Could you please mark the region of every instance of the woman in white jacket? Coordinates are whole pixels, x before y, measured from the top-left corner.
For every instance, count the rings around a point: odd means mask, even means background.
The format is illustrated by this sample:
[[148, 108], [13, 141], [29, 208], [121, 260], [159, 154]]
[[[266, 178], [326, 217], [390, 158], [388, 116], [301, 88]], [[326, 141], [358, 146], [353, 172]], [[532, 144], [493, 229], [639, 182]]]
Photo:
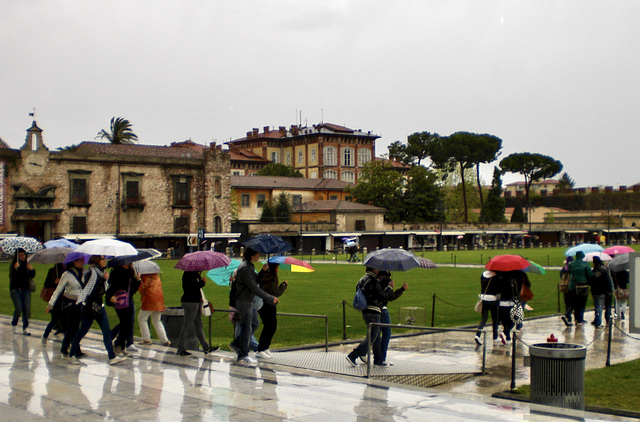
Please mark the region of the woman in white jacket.
[[52, 295], [47, 305], [46, 310], [48, 312], [52, 309], [58, 299], [63, 300], [62, 309], [61, 320], [64, 331], [64, 336], [61, 347], [61, 353], [62, 357], [67, 357], [69, 352], [69, 348], [71, 341], [78, 330], [81, 318], [81, 307], [76, 301], [83, 288], [82, 280], [83, 270], [85, 264], [85, 260], [82, 256], [77, 259], [67, 264], [66, 270], [62, 275], [56, 289]]

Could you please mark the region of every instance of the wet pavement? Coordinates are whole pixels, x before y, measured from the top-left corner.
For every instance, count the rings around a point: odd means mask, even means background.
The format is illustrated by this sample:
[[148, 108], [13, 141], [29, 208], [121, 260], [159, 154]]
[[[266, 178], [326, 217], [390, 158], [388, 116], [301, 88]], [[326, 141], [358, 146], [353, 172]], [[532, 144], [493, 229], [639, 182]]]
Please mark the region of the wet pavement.
[[[50, 339], [45, 346], [41, 344], [42, 323], [32, 322], [30, 337], [12, 333], [8, 317], [0, 315], [0, 420], [19, 421], [51, 420], [56, 421], [242, 421], [246, 420], [341, 421], [435, 420], [548, 421], [566, 418], [589, 420], [625, 420], [619, 416], [559, 409], [491, 397], [492, 393], [508, 390], [511, 382], [511, 347], [490, 341], [486, 348], [487, 375], [478, 375], [482, 364], [482, 347], [476, 345], [471, 333], [441, 333], [392, 339], [389, 358], [395, 365], [388, 369], [388, 375], [412, 375], [433, 370], [468, 373], [464, 379], [426, 388], [398, 384], [383, 377], [386, 368], [379, 368], [372, 378], [365, 378], [364, 364], [352, 369], [342, 355], [354, 346], [349, 344], [332, 346], [328, 354], [322, 349], [274, 352], [274, 359], [260, 362], [256, 367], [237, 365], [230, 352], [220, 351], [206, 357], [196, 351], [192, 357], [178, 357], [174, 349], [156, 345], [138, 345], [139, 351], [120, 364], [110, 366], [98, 333], [92, 331], [82, 343], [86, 356], [78, 367], [59, 355], [60, 339]], [[528, 345], [544, 342], [552, 332], [560, 341], [587, 345], [587, 369], [605, 366], [607, 345], [606, 331], [589, 325], [566, 328], [557, 316], [526, 321], [521, 342], [517, 342], [516, 385], [529, 383], [529, 369], [522, 364]], [[640, 358], [640, 343], [622, 327], [614, 329], [612, 363]]]

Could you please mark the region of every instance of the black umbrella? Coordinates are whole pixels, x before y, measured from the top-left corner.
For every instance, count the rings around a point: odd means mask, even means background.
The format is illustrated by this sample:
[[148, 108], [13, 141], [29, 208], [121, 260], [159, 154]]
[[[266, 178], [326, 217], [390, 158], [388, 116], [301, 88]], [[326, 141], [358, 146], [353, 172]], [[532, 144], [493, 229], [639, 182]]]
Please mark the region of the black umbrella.
[[285, 241], [279, 236], [274, 236], [270, 234], [263, 234], [255, 237], [244, 242], [243, 245], [265, 254], [281, 254], [289, 251], [293, 249], [292, 245]]
[[146, 259], [158, 257], [158, 253], [153, 249], [140, 249], [137, 254], [133, 255], [124, 255], [115, 257], [109, 260], [107, 267], [114, 267], [133, 263], [134, 262]]

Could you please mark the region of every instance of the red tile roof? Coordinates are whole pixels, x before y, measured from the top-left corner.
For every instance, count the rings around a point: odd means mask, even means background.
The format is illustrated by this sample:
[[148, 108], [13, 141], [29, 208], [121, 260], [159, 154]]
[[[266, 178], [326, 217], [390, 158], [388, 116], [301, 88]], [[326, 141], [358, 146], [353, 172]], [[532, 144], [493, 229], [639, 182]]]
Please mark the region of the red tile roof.
[[333, 179], [314, 179], [290, 177], [262, 176], [231, 176], [230, 179], [231, 186], [236, 188], [241, 187], [247, 187], [269, 189], [280, 189], [282, 188], [308, 190], [343, 190], [348, 186], [354, 186], [354, 184]]
[[76, 152], [92, 153], [96, 155], [119, 155], [141, 157], [185, 158], [202, 159], [202, 149], [198, 148], [195, 144], [164, 146], [118, 144], [116, 144], [88, 141], [81, 143], [76, 150]]
[[306, 211], [324, 211], [353, 212], [362, 212], [385, 213], [385, 208], [355, 202], [342, 200], [327, 200], [325, 201], [312, 201], [304, 202], [303, 205]]

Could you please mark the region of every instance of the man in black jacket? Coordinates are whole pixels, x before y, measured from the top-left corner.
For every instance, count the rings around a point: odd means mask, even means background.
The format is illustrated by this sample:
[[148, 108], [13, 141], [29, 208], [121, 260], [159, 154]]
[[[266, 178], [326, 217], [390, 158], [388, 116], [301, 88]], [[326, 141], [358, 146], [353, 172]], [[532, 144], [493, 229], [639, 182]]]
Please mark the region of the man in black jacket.
[[[362, 311], [363, 318], [367, 326], [372, 323], [380, 323], [381, 319], [381, 308], [388, 301], [396, 284], [391, 280], [385, 289], [377, 278], [378, 270], [367, 266], [366, 273], [358, 283], [357, 288], [361, 288], [367, 300], [367, 308]], [[380, 326], [374, 325], [371, 330], [371, 336], [374, 359], [374, 365], [379, 366], [387, 366], [381, 354], [380, 341]], [[360, 358], [363, 360], [367, 353], [369, 345], [366, 337], [353, 351], [346, 356], [347, 361], [353, 366], [357, 365], [356, 359]]]

